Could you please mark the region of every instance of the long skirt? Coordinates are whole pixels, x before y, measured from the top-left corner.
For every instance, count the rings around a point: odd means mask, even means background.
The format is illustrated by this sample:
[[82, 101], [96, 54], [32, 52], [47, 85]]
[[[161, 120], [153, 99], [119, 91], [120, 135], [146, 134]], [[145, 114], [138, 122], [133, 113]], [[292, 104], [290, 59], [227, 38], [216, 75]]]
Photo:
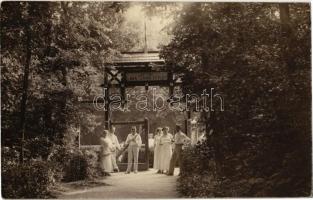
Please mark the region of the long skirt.
[[160, 146], [161, 145], [156, 145], [154, 149], [154, 157], [153, 168], [159, 170], [160, 168], [160, 154], [161, 156], [160, 152], [161, 154], [160, 149], [161, 151]]
[[102, 171], [110, 173], [111, 172], [113, 172], [113, 166], [112, 161], [111, 154], [107, 154], [109, 155], [101, 155], [100, 160], [100, 167], [102, 170]]
[[170, 162], [172, 155], [172, 145], [169, 143], [167, 143], [160, 146], [161, 151], [160, 149], [160, 159], [159, 161], [160, 167], [159, 169], [164, 171], [164, 170], [168, 171], [169, 170]]

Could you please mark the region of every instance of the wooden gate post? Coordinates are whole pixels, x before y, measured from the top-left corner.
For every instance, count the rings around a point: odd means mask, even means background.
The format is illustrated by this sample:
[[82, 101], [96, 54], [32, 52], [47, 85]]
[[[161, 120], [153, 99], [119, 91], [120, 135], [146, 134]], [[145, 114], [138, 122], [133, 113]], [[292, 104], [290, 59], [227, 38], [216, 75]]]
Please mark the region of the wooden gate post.
[[109, 100], [110, 102], [109, 93], [109, 87], [108, 85], [105, 91], [105, 113], [104, 111], [105, 119], [105, 125], [106, 129], [108, 129], [109, 131], [110, 125], [110, 107], [109, 102], [110, 104]]
[[[188, 128], [188, 119], [185, 119], [184, 124], [185, 122], [185, 133], [188, 137], [189, 136], [191, 135], [188, 135], [188, 131], [189, 133]], [[175, 131], [176, 131], [176, 130], [175, 129]]]
[[149, 148], [149, 122], [148, 118], [146, 118], [144, 119], [145, 135], [145, 139], [146, 143], [145, 147], [146, 155], [146, 167], [148, 171], [149, 168], [149, 159], [150, 155]]

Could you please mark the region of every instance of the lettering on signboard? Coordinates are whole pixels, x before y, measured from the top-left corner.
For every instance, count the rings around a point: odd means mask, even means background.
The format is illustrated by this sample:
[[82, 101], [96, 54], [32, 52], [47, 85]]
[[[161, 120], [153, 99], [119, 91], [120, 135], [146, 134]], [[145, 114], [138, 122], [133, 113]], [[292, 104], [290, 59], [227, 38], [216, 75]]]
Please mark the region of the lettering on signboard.
[[126, 74], [126, 81], [130, 81], [128, 82], [135, 81], [164, 81], [168, 80], [168, 72], [129, 72], [127, 73]]

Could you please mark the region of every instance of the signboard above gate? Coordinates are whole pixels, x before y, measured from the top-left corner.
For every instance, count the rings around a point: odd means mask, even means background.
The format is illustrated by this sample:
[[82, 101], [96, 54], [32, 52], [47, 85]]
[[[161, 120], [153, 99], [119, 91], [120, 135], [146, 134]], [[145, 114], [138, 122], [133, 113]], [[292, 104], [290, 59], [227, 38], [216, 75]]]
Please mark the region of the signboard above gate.
[[149, 72], [126, 72], [125, 74], [125, 78], [127, 82], [145, 82], [162, 81], [168, 81], [169, 77], [169, 73], [167, 72], [156, 71], [153, 71]]

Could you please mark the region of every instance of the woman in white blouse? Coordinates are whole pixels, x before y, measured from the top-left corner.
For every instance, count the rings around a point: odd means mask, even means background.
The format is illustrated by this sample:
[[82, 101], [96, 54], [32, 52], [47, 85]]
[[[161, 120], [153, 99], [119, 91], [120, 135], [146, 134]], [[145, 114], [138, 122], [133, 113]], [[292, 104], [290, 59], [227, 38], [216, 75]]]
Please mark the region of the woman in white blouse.
[[160, 139], [162, 135], [162, 127], [161, 129], [160, 127], [156, 129], [156, 133], [154, 137], [154, 159], [153, 168], [157, 170], [158, 170], [157, 173], [161, 173], [160, 166]]
[[171, 158], [172, 154], [172, 147], [173, 135], [169, 133], [169, 127], [164, 127], [163, 130], [163, 134], [160, 138], [160, 161], [159, 159], [160, 165], [160, 169], [161, 173], [163, 173], [168, 172]]

